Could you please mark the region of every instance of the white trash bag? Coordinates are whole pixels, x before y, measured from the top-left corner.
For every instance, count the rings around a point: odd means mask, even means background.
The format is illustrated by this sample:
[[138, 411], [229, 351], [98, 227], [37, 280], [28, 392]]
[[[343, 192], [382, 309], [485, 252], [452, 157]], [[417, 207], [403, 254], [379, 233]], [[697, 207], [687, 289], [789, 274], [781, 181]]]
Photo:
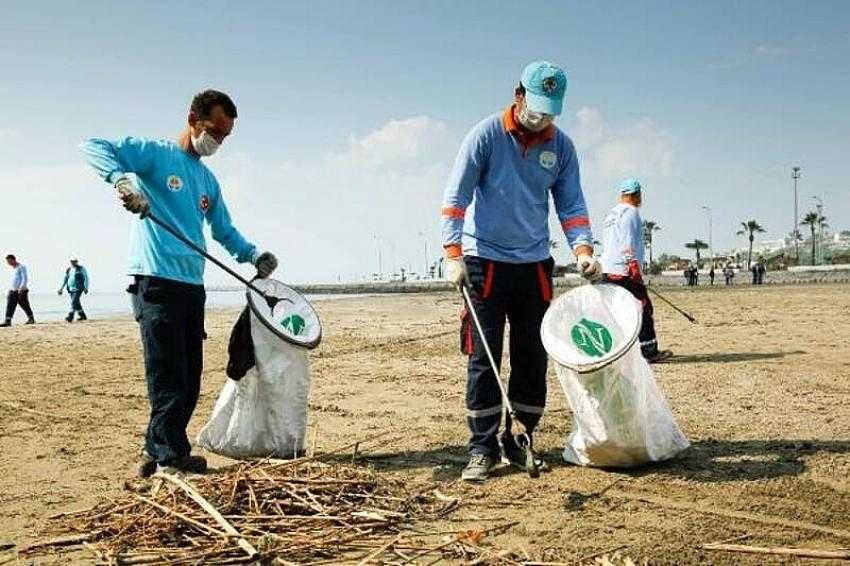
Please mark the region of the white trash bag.
[[197, 444], [210, 451], [233, 458], [267, 457], [290, 458], [305, 451], [310, 374], [308, 349], [317, 345], [321, 336], [321, 327], [318, 317], [304, 298], [281, 283], [270, 279], [258, 279], [253, 283], [270, 296], [286, 297], [272, 310], [258, 294], [249, 290], [250, 335], [254, 346], [255, 365], [239, 380], [228, 379], [215, 405], [211, 418], [198, 435]]
[[641, 305], [628, 291], [614, 284], [582, 285], [564, 294], [554, 301], [545, 315], [541, 329], [543, 344], [555, 363], [559, 381], [572, 409], [572, 427], [563, 452], [565, 461], [578, 465], [601, 467], [630, 467], [671, 458], [689, 446], [689, 442], [681, 432], [665, 399], [656, 384], [652, 370], [642, 355], [637, 338], [641, 323]]

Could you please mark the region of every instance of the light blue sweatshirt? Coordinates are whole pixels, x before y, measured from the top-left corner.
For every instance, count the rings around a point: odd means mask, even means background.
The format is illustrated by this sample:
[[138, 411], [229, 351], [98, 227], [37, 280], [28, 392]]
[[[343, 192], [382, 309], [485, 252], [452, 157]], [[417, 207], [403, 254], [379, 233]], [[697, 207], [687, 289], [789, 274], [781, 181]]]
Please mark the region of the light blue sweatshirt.
[[[213, 238], [224, 246], [234, 259], [240, 262], [252, 262], [256, 254], [256, 247], [245, 239], [233, 225], [215, 176], [199, 159], [189, 154], [172, 141], [128, 137], [117, 141], [92, 138], [80, 145], [91, 165], [104, 180], [112, 184], [127, 173], [135, 173], [138, 187], [150, 201], [151, 212], [199, 246], [206, 249], [203, 227], [204, 220], [210, 225]], [[153, 276], [193, 284], [203, 284], [204, 258], [151, 221], [146, 219], [134, 222], [131, 240], [128, 274]]]
[[644, 244], [641, 215], [635, 206], [624, 203], [618, 203], [608, 214], [605, 219], [603, 237], [604, 246], [600, 261], [604, 273], [618, 275], [636, 275], [641, 273], [644, 261]]
[[[69, 267], [66, 271], [61, 285], [60, 286], [60, 291], [65, 289], [69, 292], [84, 291], [88, 291], [89, 287], [89, 277], [86, 269], [83, 266], [79, 265], [76, 267]], [[80, 285], [78, 285], [78, 272], [80, 275]]]
[[462, 243], [462, 254], [511, 263], [528, 263], [541, 261], [550, 257], [549, 195], [552, 195], [557, 215], [571, 248], [584, 244], [591, 245], [593, 240], [579, 176], [579, 165], [573, 144], [569, 137], [556, 128], [541, 142], [526, 149], [511, 131], [515, 127], [508, 109], [505, 113], [495, 114], [476, 125], [464, 139], [445, 190], [442, 211], [442, 241], [447, 249]]

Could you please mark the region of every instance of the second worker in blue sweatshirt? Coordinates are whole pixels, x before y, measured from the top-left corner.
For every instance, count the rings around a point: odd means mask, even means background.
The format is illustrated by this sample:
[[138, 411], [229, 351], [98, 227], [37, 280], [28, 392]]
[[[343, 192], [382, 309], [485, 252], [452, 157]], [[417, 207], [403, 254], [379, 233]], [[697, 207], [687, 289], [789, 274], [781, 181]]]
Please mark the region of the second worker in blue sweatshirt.
[[[593, 256], [591, 227], [581, 187], [577, 154], [570, 138], [553, 125], [561, 110], [568, 80], [563, 70], [545, 61], [530, 63], [524, 70], [512, 104], [504, 112], [487, 118], [474, 127], [463, 141], [445, 191], [442, 208], [442, 232], [447, 278], [457, 286], [466, 284], [471, 287], [473, 302], [497, 364], [501, 360], [505, 323], [510, 322], [510, 349], [511, 370], [508, 395], [525, 429], [531, 434], [541, 417], [545, 406], [547, 358], [538, 330], [552, 297], [552, 274], [554, 262], [550, 255], [549, 200], [551, 195], [560, 224], [576, 256], [581, 273], [586, 279], [597, 280], [602, 272]], [[479, 336], [465, 312], [461, 331], [461, 348], [468, 357], [467, 388], [467, 420], [472, 434], [469, 443], [470, 460], [461, 477], [468, 481], [484, 481], [501, 456], [504, 461], [525, 467], [523, 452], [515, 445], [510, 417], [506, 415], [505, 432], [498, 437], [503, 408], [500, 392]]]

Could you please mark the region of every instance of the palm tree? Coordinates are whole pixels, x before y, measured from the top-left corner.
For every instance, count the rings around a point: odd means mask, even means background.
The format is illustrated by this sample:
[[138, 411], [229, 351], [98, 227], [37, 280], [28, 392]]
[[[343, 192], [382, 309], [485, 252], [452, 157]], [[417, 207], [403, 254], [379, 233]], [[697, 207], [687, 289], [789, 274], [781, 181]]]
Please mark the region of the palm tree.
[[765, 232], [764, 228], [754, 219], [751, 219], [745, 222], [741, 222], [742, 229], [737, 232], [737, 235], [748, 235], [749, 242], [749, 246], [747, 264], [747, 268], [749, 271], [751, 264], [752, 252], [755, 233], [761, 233]]
[[690, 242], [684, 244], [685, 248], [695, 250], [696, 258], [696, 263], [698, 269], [700, 266], [700, 249], [708, 249], [709, 245], [705, 242], [698, 239], [696, 239]]
[[816, 228], [821, 229], [826, 226], [826, 217], [817, 212], [810, 212], [805, 215], [801, 221], [801, 224], [810, 226], [811, 231], [812, 253], [812, 265], [816, 265], [816, 239], [815, 234]]
[[652, 244], [653, 236], [653, 232], [661, 229], [659, 225], [654, 221], [648, 220], [643, 220], [643, 232], [645, 243], [649, 253], [649, 266], [651, 267], [653, 263], [653, 248]]

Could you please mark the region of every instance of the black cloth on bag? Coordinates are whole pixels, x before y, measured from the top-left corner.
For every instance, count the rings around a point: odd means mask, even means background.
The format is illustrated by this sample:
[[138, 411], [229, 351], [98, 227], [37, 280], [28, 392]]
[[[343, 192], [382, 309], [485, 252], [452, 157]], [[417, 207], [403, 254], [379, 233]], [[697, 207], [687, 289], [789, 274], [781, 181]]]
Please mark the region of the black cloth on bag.
[[256, 364], [253, 341], [251, 335], [250, 307], [246, 306], [235, 323], [229, 340], [228, 351], [229, 358], [226, 370], [228, 377], [234, 380], [239, 380]]

